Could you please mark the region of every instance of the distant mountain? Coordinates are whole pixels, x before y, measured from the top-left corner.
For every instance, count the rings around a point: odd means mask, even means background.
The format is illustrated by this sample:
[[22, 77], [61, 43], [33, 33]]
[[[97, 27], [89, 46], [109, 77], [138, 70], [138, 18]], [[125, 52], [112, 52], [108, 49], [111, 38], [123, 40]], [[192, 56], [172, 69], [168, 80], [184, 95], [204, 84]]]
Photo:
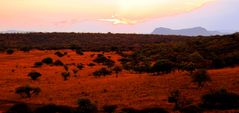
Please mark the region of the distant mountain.
[[28, 33], [33, 31], [26, 31], [14, 30], [9, 30], [5, 31], [0, 31], [0, 33]]
[[223, 33], [216, 31], [209, 31], [206, 29], [202, 27], [198, 27], [183, 29], [174, 30], [172, 29], [161, 27], [160, 28], [156, 28], [152, 33], [153, 34], [170, 35], [177, 35], [192, 36], [200, 36], [198, 35], [204, 36], [219, 35], [223, 35]]

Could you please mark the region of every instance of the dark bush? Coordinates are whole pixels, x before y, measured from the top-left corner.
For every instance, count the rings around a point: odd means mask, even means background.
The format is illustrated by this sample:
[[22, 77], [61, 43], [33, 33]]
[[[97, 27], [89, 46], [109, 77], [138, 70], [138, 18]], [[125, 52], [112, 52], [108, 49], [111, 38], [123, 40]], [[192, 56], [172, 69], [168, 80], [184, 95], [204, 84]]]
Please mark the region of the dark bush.
[[70, 72], [65, 72], [61, 73], [61, 74], [65, 81], [68, 80], [69, 75], [70, 77]]
[[34, 65], [34, 67], [40, 67], [44, 64], [41, 62], [35, 62]]
[[12, 49], [7, 49], [6, 52], [8, 54], [13, 54], [14, 52], [14, 50]]
[[32, 49], [29, 47], [22, 47], [18, 50], [25, 52], [28, 52]]
[[50, 105], [45, 105], [40, 107], [35, 110], [35, 113], [73, 113], [73, 109], [69, 107], [65, 106], [59, 106], [52, 104], [48, 104]]
[[81, 63], [77, 65], [77, 68], [80, 70], [82, 70], [84, 67], [85, 66]]
[[109, 113], [114, 113], [117, 108], [117, 105], [107, 105], [103, 106], [103, 108], [104, 112]]
[[56, 66], [64, 66], [64, 63], [60, 60], [56, 60], [53, 64]]
[[88, 66], [92, 67], [96, 65], [94, 63], [90, 63], [89, 62]]
[[165, 109], [161, 108], [146, 108], [144, 109], [139, 111], [139, 113], [168, 113]]
[[78, 113], [97, 113], [98, 110], [97, 109], [96, 105], [92, 103], [89, 99], [79, 99], [78, 102], [78, 107], [76, 111]]
[[9, 109], [8, 110], [6, 113], [33, 113], [28, 105], [24, 103], [19, 103], [14, 105]]
[[100, 77], [100, 76], [104, 76], [112, 74], [112, 71], [109, 70], [105, 68], [102, 68], [98, 70], [94, 72], [93, 71], [93, 76]]
[[93, 61], [97, 63], [103, 63], [108, 60], [103, 54], [98, 54], [97, 56]]
[[53, 63], [53, 59], [49, 57], [45, 58], [42, 60], [43, 63], [48, 64], [52, 64]]
[[210, 82], [211, 80], [211, 79], [207, 71], [208, 70], [202, 69], [198, 69], [200, 70], [197, 70], [194, 72], [193, 73], [191, 77], [192, 77], [192, 82], [197, 83], [197, 84], [199, 88], [203, 87], [206, 82]]
[[76, 54], [80, 55], [84, 55], [83, 51], [80, 49], [76, 49]]
[[227, 90], [223, 89], [219, 90], [217, 90], [208, 92], [208, 93], [203, 95], [201, 99], [202, 101], [201, 105], [203, 108], [210, 109], [238, 109], [239, 107], [239, 95], [235, 93], [229, 92]]
[[59, 57], [63, 57], [65, 54], [60, 52], [61, 51], [57, 51], [56, 53], [55, 51], [55, 55]]
[[137, 110], [133, 108], [123, 108], [122, 110], [121, 108], [121, 113], [139, 113], [139, 110]]
[[21, 97], [25, 98], [29, 98], [33, 95], [38, 95], [41, 91], [42, 90], [38, 87], [33, 87], [26, 85], [28, 86], [23, 86], [16, 88], [15, 93], [21, 95]]
[[191, 105], [187, 106], [180, 110], [181, 113], [203, 113], [203, 109], [198, 106], [194, 105]]
[[37, 77], [38, 79], [41, 75], [41, 73], [34, 71], [33, 71], [28, 74], [29, 78], [30, 76], [32, 80], [37, 80]]
[[118, 76], [118, 75], [121, 71], [122, 73], [122, 68], [119, 66], [115, 66], [113, 69], [114, 73], [115, 72], [117, 78]]
[[174, 67], [173, 62], [169, 61], [171, 60], [164, 59], [160, 59], [162, 60], [159, 60], [153, 65], [151, 70], [152, 72], [160, 74], [161, 73], [171, 73], [169, 72], [173, 71]]

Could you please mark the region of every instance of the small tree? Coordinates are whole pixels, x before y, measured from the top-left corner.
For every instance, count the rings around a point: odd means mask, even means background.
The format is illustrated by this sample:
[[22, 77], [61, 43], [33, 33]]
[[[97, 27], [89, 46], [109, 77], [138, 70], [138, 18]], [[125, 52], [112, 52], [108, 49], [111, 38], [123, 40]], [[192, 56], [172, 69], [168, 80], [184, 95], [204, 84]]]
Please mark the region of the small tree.
[[9, 55], [14, 53], [14, 50], [9, 48], [9, 49], [6, 50], [6, 53], [9, 54]]
[[42, 90], [38, 87], [33, 87], [26, 85], [27, 86], [23, 86], [16, 88], [15, 93], [21, 95], [21, 97], [28, 98], [29, 98], [33, 95], [38, 95], [41, 91]]
[[68, 80], [69, 75], [70, 77], [70, 72], [64, 72], [61, 74], [65, 81]]
[[77, 103], [78, 103], [77, 113], [97, 113], [98, 110], [97, 109], [96, 105], [92, 103], [89, 99], [79, 99]]
[[200, 70], [197, 70], [193, 73], [191, 77], [192, 77], [192, 82], [197, 83], [198, 87], [200, 88], [204, 86], [204, 84], [211, 81], [211, 79], [207, 71], [208, 70], [202, 69], [198, 69]]
[[42, 61], [43, 63], [48, 64], [52, 64], [53, 62], [52, 58], [48, 57], [46, 59], [45, 57]]
[[38, 79], [41, 75], [41, 73], [34, 71], [33, 71], [28, 74], [29, 78], [30, 76], [32, 80], [37, 80], [37, 77]]
[[76, 49], [76, 54], [83, 55], [84, 55], [84, 54], [81, 49]]
[[122, 68], [119, 66], [115, 66], [113, 69], [114, 73], [115, 72], [117, 78], [118, 76], [118, 75], [121, 71], [122, 73]]

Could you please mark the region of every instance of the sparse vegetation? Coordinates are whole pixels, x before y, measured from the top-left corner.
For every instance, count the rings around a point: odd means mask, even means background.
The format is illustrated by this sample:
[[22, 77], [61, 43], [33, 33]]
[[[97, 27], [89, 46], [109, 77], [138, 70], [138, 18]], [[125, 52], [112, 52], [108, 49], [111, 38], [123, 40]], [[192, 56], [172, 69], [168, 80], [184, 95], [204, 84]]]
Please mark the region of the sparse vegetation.
[[48, 64], [48, 65], [53, 63], [53, 59], [49, 57], [45, 58], [42, 60], [43, 63]]
[[64, 63], [60, 60], [56, 60], [53, 64], [56, 66], [64, 66]]
[[57, 51], [56, 53], [55, 51], [55, 55], [59, 57], [63, 57], [65, 54], [60, 52], [61, 51]]
[[69, 75], [70, 77], [70, 72], [62, 72], [61, 74], [65, 81], [68, 80]]
[[94, 104], [88, 99], [79, 99], [77, 103], [78, 103], [78, 107], [76, 111], [78, 113], [97, 113], [98, 110], [95, 104]]
[[196, 70], [195, 73], [194, 71], [191, 77], [192, 78], [192, 82], [197, 83], [198, 87], [200, 88], [204, 86], [204, 84], [211, 81], [211, 79], [207, 71], [208, 70], [202, 69], [198, 69], [200, 70]]
[[10, 55], [14, 53], [14, 50], [9, 48], [9, 49], [6, 50], [6, 53]]
[[82, 70], [84, 67], [85, 66], [81, 63], [77, 65], [77, 68], [80, 70]]
[[100, 76], [104, 76], [112, 74], [112, 71], [111, 71], [106, 68], [102, 68], [98, 70], [94, 72], [93, 71], [93, 76], [100, 77]]
[[28, 85], [24, 86], [23, 86], [16, 88], [15, 93], [21, 95], [21, 97], [25, 98], [29, 98], [33, 96], [31, 95], [39, 95], [39, 94], [41, 91], [42, 90], [38, 87], [32, 87]]
[[219, 89], [221, 90], [213, 90], [207, 93], [202, 96], [202, 102], [201, 106], [204, 108], [211, 109], [238, 109], [239, 107], [239, 95], [235, 93], [229, 92], [228, 91], [224, 89]]
[[38, 68], [36, 67], [40, 67], [44, 64], [41, 62], [35, 62], [33, 67]]
[[88, 66], [92, 67], [96, 65], [94, 63], [90, 63], [89, 62]]
[[31, 72], [27, 75], [33, 80], [37, 80], [41, 75], [42, 77], [41, 73], [34, 71]]

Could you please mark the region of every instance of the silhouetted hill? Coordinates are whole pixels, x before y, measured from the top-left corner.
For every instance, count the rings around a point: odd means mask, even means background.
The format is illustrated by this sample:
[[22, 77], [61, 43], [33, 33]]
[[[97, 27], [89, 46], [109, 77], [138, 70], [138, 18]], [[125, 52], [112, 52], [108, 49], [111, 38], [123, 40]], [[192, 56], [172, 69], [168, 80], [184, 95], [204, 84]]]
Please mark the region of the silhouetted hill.
[[189, 28], [185, 29], [181, 29], [175, 30], [167, 28], [161, 27], [157, 28], [151, 33], [154, 34], [169, 35], [177, 35], [192, 36], [200, 36], [198, 35], [205, 36], [217, 35], [221, 35], [224, 34], [217, 31], [209, 31], [204, 28], [200, 27]]

